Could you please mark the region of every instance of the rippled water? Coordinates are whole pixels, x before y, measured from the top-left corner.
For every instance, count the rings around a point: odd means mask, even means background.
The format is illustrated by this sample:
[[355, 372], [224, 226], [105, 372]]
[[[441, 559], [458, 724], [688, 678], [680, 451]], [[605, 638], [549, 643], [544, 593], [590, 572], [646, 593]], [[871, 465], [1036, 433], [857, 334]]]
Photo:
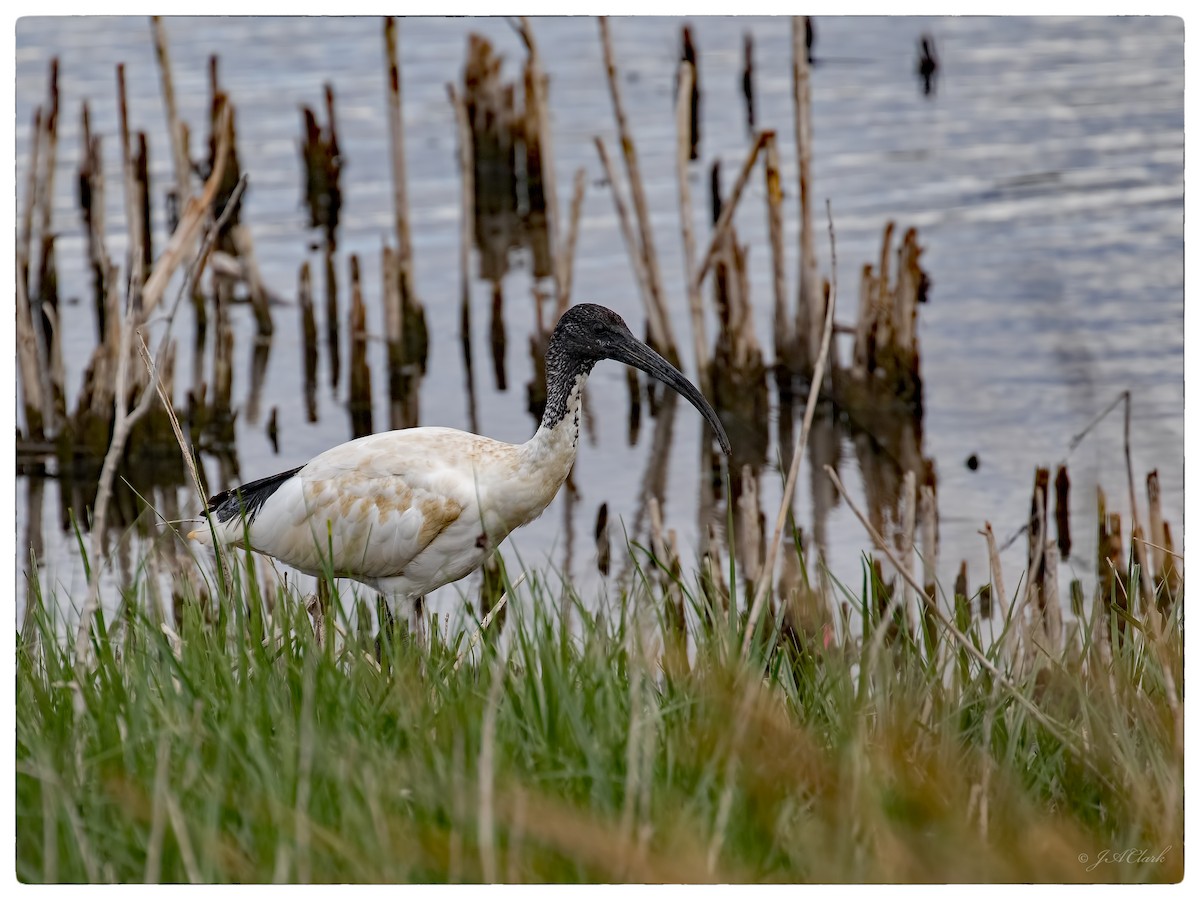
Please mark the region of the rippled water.
[[[884, 222], [918, 226], [933, 290], [919, 323], [925, 385], [924, 451], [938, 466], [942, 580], [948, 585], [963, 558], [978, 584], [987, 561], [978, 529], [987, 518], [1002, 538], [1020, 527], [1028, 513], [1033, 468], [1062, 460], [1070, 438], [1123, 389], [1132, 389], [1134, 473], [1159, 469], [1166, 516], [1180, 534], [1183, 490], [1183, 25], [1173, 18], [819, 18], [812, 79], [815, 197], [831, 201], [837, 228], [841, 322], [853, 322], [861, 265], [875, 259]], [[167, 23], [181, 116], [193, 127], [196, 157], [207, 112], [207, 57], [219, 52], [222, 84], [237, 105], [241, 165], [252, 181], [244, 207], [264, 277], [274, 292], [293, 298], [301, 262], [318, 263], [301, 205], [300, 104], [320, 107], [323, 82], [334, 85], [344, 169], [338, 264], [345, 297], [349, 255], [360, 255], [371, 331], [381, 332], [380, 250], [392, 224], [380, 22], [353, 18], [171, 19]], [[114, 66], [127, 63], [132, 127], [148, 132], [156, 194], [172, 180], [149, 26], [144, 18], [20, 19], [16, 59], [18, 204], [22, 204], [32, 111], [43, 96], [49, 59], [61, 57], [62, 114], [55, 214], [61, 295], [81, 302], [65, 333], [68, 386], [76, 390], [93, 341], [84, 239], [74, 198], [81, 100], [91, 101], [93, 131], [104, 134], [110, 255], [124, 254]], [[460, 79], [468, 32], [483, 32], [509, 59], [510, 77], [523, 55], [517, 35], [500, 19], [404, 19], [400, 31], [416, 286], [426, 306], [431, 342], [428, 376], [421, 387], [422, 423], [468, 428], [457, 326], [459, 201], [454, 119], [444, 85]], [[592, 140], [597, 133], [616, 146], [595, 20], [560, 17], [533, 21], [548, 74], [560, 202], [565, 208], [573, 171], [583, 165], [589, 177], [575, 269], [574, 299], [604, 303], [640, 324], [640, 301]], [[777, 128], [784, 171], [791, 293], [795, 291], [797, 223], [788, 20], [784, 18], [693, 18], [703, 94], [702, 161], [692, 172], [696, 209], [707, 209], [707, 165], [720, 158], [728, 186], [749, 148], [741, 96], [742, 34], [755, 36], [758, 126]], [[652, 428], [627, 446], [624, 372], [608, 363], [594, 373], [589, 392], [597, 442], [583, 444], [574, 473], [580, 496], [569, 510], [561, 495], [542, 518], [510, 538], [526, 564], [567, 567], [585, 587], [596, 581], [591, 529], [600, 503], [628, 524], [636, 511]], [[690, 369], [674, 168], [673, 85], [681, 20], [614, 19], [613, 34], [685, 371]], [[344, 390], [335, 395], [322, 371], [318, 423], [307, 424], [297, 397], [301, 375], [298, 312], [281, 307], [261, 407], [279, 406], [280, 450], [275, 455], [260, 423], [238, 422], [240, 472], [246, 480], [291, 467], [350, 436]], [[505, 280], [509, 390], [497, 393], [486, 358], [488, 287], [476, 284], [474, 328], [480, 431], [519, 442], [533, 431], [523, 389], [532, 372], [525, 339], [534, 321], [528, 276], [519, 270]], [[1094, 486], [1105, 485], [1113, 507], [1127, 513], [1120, 416], [1112, 416], [1070, 456], [1076, 553], [1059, 579], [1088, 575], [1094, 556]], [[697, 543], [697, 416], [679, 406], [668, 472], [666, 524], [678, 530], [686, 562]], [[770, 348], [771, 285], [762, 179], [755, 177], [739, 210], [736, 227], [750, 249], [750, 275], [759, 342]], [[67, 535], [56, 532], [57, 484], [46, 490], [46, 577], [66, 595], [83, 596], [83, 576]], [[867, 538], [843, 506], [828, 522], [829, 566], [854, 585]], [[914, 72], [917, 37], [933, 33], [943, 68], [935, 97], [923, 97]], [[377, 429], [387, 422], [383, 348], [372, 347]], [[234, 399], [246, 398], [250, 350], [239, 343]], [[782, 478], [765, 473], [763, 507], [772, 521]], [[851, 491], [861, 491], [853, 453], [846, 450], [841, 473]], [[807, 525], [811, 479], [805, 472], [798, 489], [800, 522]], [[1004, 555], [1013, 575], [1025, 564], [1023, 540]], [[249, 308], [235, 309], [239, 341], [253, 329]], [[158, 248], [166, 221], [160, 201], [154, 210]], [[820, 268], [829, 271], [829, 247], [819, 240]], [[18, 534], [23, 536], [29, 510], [18, 506]], [[982, 461], [976, 472], [963, 465], [970, 453]], [[184, 346], [177, 371], [191, 371]]]

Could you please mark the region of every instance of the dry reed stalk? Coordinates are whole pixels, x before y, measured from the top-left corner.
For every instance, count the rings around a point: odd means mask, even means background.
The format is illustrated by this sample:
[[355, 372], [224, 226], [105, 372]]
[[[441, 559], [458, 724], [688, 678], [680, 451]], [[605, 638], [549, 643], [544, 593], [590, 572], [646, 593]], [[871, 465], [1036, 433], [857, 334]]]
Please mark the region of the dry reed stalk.
[[106, 330], [106, 288], [105, 279], [109, 266], [105, 243], [105, 192], [100, 137], [91, 135], [89, 106], [86, 102], [82, 105], [81, 121], [83, 156], [78, 172], [80, 193], [79, 199], [87, 234], [88, 256], [92, 269], [98, 343], [104, 342]]
[[1055, 518], [1057, 546], [1061, 559], [1065, 560], [1069, 558], [1071, 546], [1070, 523], [1070, 505], [1069, 501], [1070, 481], [1066, 464], [1058, 466], [1054, 482], [1055, 494]]
[[1157, 468], [1147, 475], [1146, 481], [1149, 515], [1150, 541], [1153, 551], [1153, 558], [1155, 578], [1161, 583], [1167, 566], [1167, 555], [1165, 549], [1165, 542], [1164, 521], [1161, 502], [1161, 492]]
[[753, 36], [747, 31], [743, 38], [743, 64], [742, 91], [746, 103], [747, 133], [752, 138], [755, 132], [754, 66], [753, 47]]
[[[1131, 544], [1136, 556], [1137, 546], [1134, 535], [1144, 535], [1140, 517], [1132, 462], [1130, 433], [1131, 429], [1131, 418], [1132, 396], [1130, 389], [1123, 392], [1125, 403], [1123, 425], [1123, 445], [1132, 520]], [[1139, 566], [1139, 589], [1144, 602], [1149, 605], [1154, 594], [1151, 576], [1145, 564]]]
[[1047, 533], [1048, 513], [1049, 469], [1036, 467], [1028, 525], [1026, 595], [1036, 599], [1040, 610], [1044, 590], [1044, 547]]
[[764, 576], [758, 583], [745, 627], [741, 650], [741, 659], [747, 660], [754, 631], [765, 605], [767, 592], [772, 582], [783, 530], [791, 509], [791, 501], [815, 412], [820, 386], [823, 380], [831, 342], [836, 301], [836, 245], [831, 209], [827, 202], [833, 278], [831, 285], [831, 294], [827, 305], [822, 337], [816, 358], [800, 434], [797, 441], [777, 514], [773, 533], [763, 565]]
[[525, 15], [518, 18], [518, 33], [526, 48], [528, 59], [527, 71], [528, 85], [532, 90], [527, 92], [527, 120], [533, 119], [533, 139], [538, 149], [540, 179], [546, 207], [548, 211], [549, 252], [554, 264], [553, 272], [555, 284], [556, 306], [565, 309], [566, 303], [563, 298], [565, 284], [568, 279], [564, 266], [568, 264], [560, 245], [561, 233], [548, 99], [548, 77], [544, 70], [530, 21]]
[[699, 158], [700, 128], [700, 93], [698, 59], [690, 27], [684, 24], [681, 31], [682, 44], [681, 69], [686, 65], [691, 69], [693, 76], [688, 87], [688, 108], [689, 112], [687, 124], [689, 160], [695, 161]]
[[[126, 258], [131, 305], [134, 310], [142, 310], [144, 302], [142, 296], [144, 280], [143, 249], [145, 237], [142, 232], [143, 221], [139, 213], [142, 203], [140, 186], [135, 176], [132, 145], [130, 136], [125, 75], [125, 67], [123, 63], [116, 67], [119, 115], [119, 128], [122, 150], [122, 166], [124, 190], [124, 208], [129, 241]], [[152, 306], [145, 309], [146, 315], [152, 310]]]
[[387, 98], [394, 208], [401, 296], [402, 305], [406, 309], [415, 302], [415, 290], [413, 272], [413, 261], [407, 193], [406, 166], [403, 132], [404, 128], [396, 20], [388, 16], [384, 21], [384, 34], [388, 71]]
[[357, 438], [373, 433], [373, 423], [370, 370], [366, 355], [367, 346], [366, 310], [362, 293], [358, 255], [351, 255], [349, 263], [351, 299], [349, 314], [350, 366], [349, 407], [353, 437]]
[[936, 489], [932, 486], [926, 483], [919, 488], [918, 515], [921, 523], [923, 570], [923, 579], [926, 586], [926, 593], [936, 599], [937, 568], [939, 545], [939, 526]]
[[1003, 585], [1003, 575], [995, 536], [990, 522], [985, 521], [984, 529], [981, 533], [985, 538], [988, 550], [989, 566], [989, 582], [992, 589], [989, 599], [994, 603], [999, 602], [1000, 616], [1004, 629], [1004, 641], [1003, 648], [1007, 658], [1011, 659], [1013, 649], [1011, 631], [1008, 627], [1009, 621], [1009, 607], [1008, 596]]
[[760, 132], [741, 168], [738, 177], [728, 198], [722, 206], [720, 216], [715, 224], [708, 246], [694, 275], [697, 284], [702, 284], [710, 269], [731, 225], [739, 201], [759, 153], [766, 141], [766, 132]]
[[[903, 477], [902, 495], [903, 523], [896, 542], [897, 554], [902, 560], [909, 571], [915, 571], [916, 518], [916, 509], [917, 497], [915, 473], [911, 470], [906, 470]], [[917, 598], [913, 596], [910, 586], [904, 582], [901, 586], [902, 601], [908, 619], [910, 631], [913, 635], [919, 634], [919, 623], [920, 615]]]
[[42, 133], [42, 116], [40, 106], [34, 116], [29, 168], [26, 184], [25, 201], [17, 243], [16, 315], [17, 357], [21, 378], [21, 385], [27, 436], [39, 440], [54, 423], [46, 365], [41, 361], [46, 357], [39, 321], [35, 323], [30, 295], [29, 266], [33, 227], [33, 214], [37, 201], [40, 149]]
[[269, 297], [255, 257], [252, 238], [248, 227], [243, 224], [236, 224], [228, 230], [241, 265], [243, 274], [249, 288], [249, 294], [259, 336], [268, 337], [273, 334], [273, 323], [269, 305]]
[[812, 143], [811, 94], [808, 57], [805, 39], [805, 23], [803, 17], [794, 16], [791, 23], [793, 99], [795, 115], [795, 139], [798, 164], [798, 179], [800, 214], [799, 308], [797, 318], [797, 335], [803, 334], [808, 339], [799, 346], [806, 351], [801, 365], [806, 370], [818, 351], [818, 337], [821, 319], [821, 291], [815, 253], [810, 200]]
[[759, 507], [757, 481], [753, 468], [745, 464], [741, 471], [741, 492], [736, 502], [736, 513], [734, 518], [735, 544], [742, 574], [747, 591], [754, 591], [762, 574], [762, 554], [763, 536], [762, 514]]
[[45, 369], [42, 375], [46, 409], [52, 417], [44, 423], [50, 433], [57, 433], [65, 417], [65, 380], [61, 338], [52, 217], [54, 194], [54, 182], [57, 166], [57, 131], [60, 103], [58, 80], [59, 63], [56, 56], [50, 63], [47, 106], [41, 118], [41, 170], [36, 181], [35, 197], [37, 217], [37, 246], [39, 257], [36, 269], [38, 280], [36, 289], [28, 291], [32, 303], [34, 331], [44, 352]]
[[793, 342], [787, 307], [786, 284], [786, 254], [784, 248], [784, 229], [783, 196], [779, 158], [775, 131], [765, 131], [764, 136], [765, 161], [764, 169], [772, 268], [772, 281], [774, 296], [774, 337], [775, 361], [777, 366], [786, 366], [792, 352]]
[[40, 440], [44, 435], [44, 423], [53, 419], [45, 408], [46, 398], [42, 382], [42, 371], [39, 361], [38, 345], [33, 323], [31, 307], [25, 283], [18, 277], [16, 281], [16, 344], [18, 365], [21, 376], [20, 381], [27, 437], [33, 440]]
[[573, 283], [574, 263], [581, 216], [586, 187], [586, 170], [580, 166], [575, 173], [566, 242], [560, 247], [559, 270], [561, 277], [558, 294], [556, 313], [556, 319], [561, 317], [569, 307]]
[[29, 166], [26, 178], [25, 203], [22, 213], [17, 239], [17, 276], [28, 294], [30, 288], [29, 279], [34, 212], [37, 207], [43, 125], [42, 110], [40, 106], [34, 112], [33, 123], [31, 131], [32, 137]]
[[1045, 571], [1045, 590], [1042, 623], [1051, 658], [1056, 659], [1063, 646], [1063, 628], [1062, 611], [1057, 576], [1060, 559], [1059, 549], [1054, 542], [1047, 540], [1044, 553]]
[[472, 432], [478, 432], [477, 406], [475, 396], [471, 334], [471, 285], [470, 266], [475, 208], [473, 144], [469, 117], [466, 105], [452, 83], [447, 83], [447, 89], [450, 102], [454, 110], [457, 128], [458, 161], [461, 187], [460, 216], [459, 257], [460, 307], [459, 313], [460, 340], [463, 356], [468, 405], [468, 421]]
[[596, 135], [594, 141], [611, 190], [618, 221], [641, 293], [647, 317], [651, 340], [661, 351], [671, 337], [668, 327], [654, 298], [651, 277], [646, 266], [645, 258], [640, 249], [616, 175], [602, 138]]
[[[655, 248], [652, 228], [635, 145], [629, 129], [622, 99], [610, 32], [607, 17], [598, 18], [606, 74], [620, 141], [630, 185], [631, 196], [638, 224], [640, 240], [638, 245], [646, 272], [650, 303], [654, 305], [658, 334], [654, 335], [656, 342], [661, 342], [657, 349], [671, 359], [678, 359], [677, 346], [672, 333]], [[613, 181], [614, 196], [617, 186]]]
[[687, 171], [690, 151], [687, 135], [688, 125], [688, 101], [695, 75], [693, 65], [686, 60], [680, 65], [676, 103], [676, 167], [684, 261], [685, 282], [687, 287], [697, 379], [702, 393], [711, 396], [711, 391], [707, 341], [700, 284], [694, 277], [696, 252], [693, 224], [693, 209]]
[[301, 266], [299, 274], [298, 303], [301, 319], [301, 332], [303, 336], [303, 357], [302, 362], [307, 422], [317, 422], [316, 391], [317, 367], [318, 363], [317, 330], [309, 262], [305, 261]]
[[[225, 111], [216, 132], [220, 135], [211, 172], [222, 177], [215, 179], [211, 173], [198, 196], [190, 196], [184, 205], [179, 224], [173, 233], [141, 290], [143, 314], [147, 316], [160, 300], [173, 274], [187, 253], [192, 241], [199, 232], [203, 222], [203, 214], [217, 199], [217, 195], [231, 151], [233, 137], [231, 112]], [[222, 220], [228, 221], [222, 210]]]
[[190, 195], [191, 170], [184, 130], [179, 118], [175, 98], [167, 38], [161, 17], [152, 15], [151, 20], [152, 31], [167, 121], [175, 179], [175, 187], [177, 203]]

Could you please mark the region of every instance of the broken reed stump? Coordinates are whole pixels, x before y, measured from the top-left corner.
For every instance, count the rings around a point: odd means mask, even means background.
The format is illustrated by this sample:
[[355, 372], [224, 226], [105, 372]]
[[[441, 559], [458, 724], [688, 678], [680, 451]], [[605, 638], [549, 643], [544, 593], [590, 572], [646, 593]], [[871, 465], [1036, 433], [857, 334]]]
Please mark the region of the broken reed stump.
[[1069, 505], [1070, 501], [1070, 481], [1066, 465], [1057, 466], [1054, 488], [1055, 492], [1055, 513], [1056, 535], [1058, 553], [1063, 561], [1069, 559], [1071, 543]]
[[756, 131], [755, 122], [754, 66], [753, 47], [753, 36], [747, 31], [743, 39], [743, 58], [742, 91], [746, 106], [747, 132], [749, 136], [753, 137]]
[[689, 89], [689, 126], [688, 135], [689, 159], [695, 162], [699, 157], [700, 127], [700, 93], [699, 74], [696, 50], [690, 27], [686, 25], [681, 29], [681, 41], [682, 45], [681, 62], [689, 64], [693, 75]]
[[103, 341], [106, 327], [106, 278], [108, 265], [105, 247], [104, 188], [102, 149], [101, 136], [91, 134], [89, 105], [86, 101], [82, 104], [81, 119], [82, 151], [77, 180], [77, 198], [87, 239], [87, 253], [92, 275], [93, 298], [96, 320], [96, 338], [98, 343]]
[[343, 162], [338, 141], [334, 108], [334, 96], [332, 86], [327, 83], [324, 87], [327, 125], [321, 124], [312, 108], [306, 105], [302, 106], [303, 136], [301, 155], [304, 166], [304, 200], [309, 213], [309, 226], [323, 230], [327, 242], [336, 247], [336, 235], [342, 201], [340, 178]]
[[503, 58], [496, 54], [490, 42], [476, 33], [468, 36], [468, 47], [462, 94], [472, 139], [472, 151], [475, 223], [474, 239], [480, 254], [480, 277], [494, 284], [503, 278], [508, 269], [507, 255], [519, 233], [516, 152], [516, 131], [522, 130], [521, 117], [517, 109], [514, 84], [501, 81]]
[[1151, 536], [1149, 540], [1154, 574], [1154, 589], [1160, 611], [1167, 610], [1182, 598], [1182, 559], [1175, 554], [1169, 523], [1163, 519], [1161, 504], [1161, 492], [1157, 469], [1147, 475], [1147, 491], [1149, 506]]
[[[1108, 512], [1106, 497], [1102, 488], [1097, 487], [1097, 512], [1098, 534], [1097, 561], [1097, 602], [1107, 617], [1115, 609], [1118, 640], [1123, 640], [1127, 626], [1127, 620], [1130, 609], [1128, 592], [1129, 578], [1123, 546], [1120, 514]], [[1101, 633], [1108, 633], [1108, 629], [1104, 628]]]
[[329, 360], [330, 386], [337, 389], [340, 379], [339, 306], [338, 285], [335, 261], [335, 249], [327, 243], [323, 249], [325, 277], [325, 303], [326, 347]]
[[349, 315], [350, 369], [349, 400], [348, 404], [352, 435], [355, 439], [373, 433], [373, 424], [370, 367], [367, 358], [367, 342], [366, 309], [362, 294], [358, 255], [351, 255], [349, 263], [351, 300]]
[[428, 335], [423, 308], [410, 297], [410, 304], [405, 304], [401, 288], [403, 277], [400, 271], [400, 255], [385, 244], [382, 254], [382, 271], [385, 325], [387, 345], [390, 427], [394, 429], [415, 426], [419, 421], [419, 387], [426, 370], [428, 347]]
[[300, 313], [303, 353], [302, 360], [306, 417], [309, 424], [318, 421], [316, 396], [317, 368], [318, 364], [317, 329], [313, 300], [310, 265], [307, 261], [302, 264], [299, 272], [298, 305]]
[[519, 84], [502, 77], [503, 59], [484, 36], [469, 34], [461, 95], [470, 141], [470, 152], [461, 155], [470, 160], [474, 221], [474, 242], [480, 253], [480, 277], [495, 284], [508, 272], [510, 250], [528, 249], [534, 279], [555, 277], [557, 294], [563, 292], [562, 250], [554, 245], [556, 209], [546, 93], [547, 77], [542, 71], [527, 22], [522, 25], [527, 52]]
[[[209, 57], [209, 74], [210, 108], [207, 171], [212, 172], [216, 158], [219, 140], [219, 125], [228, 108], [230, 139], [229, 153], [217, 191], [213, 211], [215, 217], [221, 216], [241, 177], [241, 171], [237, 153], [236, 128], [236, 110], [231, 100], [219, 86], [219, 62], [216, 54]], [[217, 237], [216, 248], [234, 256], [237, 252], [230, 235], [231, 229], [240, 222], [240, 208], [236, 208]]]
[[919, 263], [921, 251], [915, 227], [907, 229], [897, 254], [897, 269], [894, 284], [890, 276], [891, 241], [895, 225], [890, 221], [884, 229], [878, 270], [866, 264], [862, 271], [858, 317], [855, 327], [851, 365], [848, 370], [837, 370], [834, 380], [834, 396], [839, 405], [854, 412], [895, 411], [908, 413], [920, 419], [923, 411], [919, 345], [916, 326], [917, 304], [927, 299], [929, 280]]
[[1039, 613], [1044, 610], [1046, 585], [1045, 546], [1047, 540], [1049, 469], [1038, 467], [1035, 472], [1027, 531], [1027, 547], [1026, 590], [1028, 595], [1037, 602]]
[[611, 544], [608, 529], [608, 509], [607, 502], [603, 502], [598, 509], [594, 529], [594, 535], [597, 557], [597, 568], [601, 575], [605, 576], [609, 574], [611, 559]]

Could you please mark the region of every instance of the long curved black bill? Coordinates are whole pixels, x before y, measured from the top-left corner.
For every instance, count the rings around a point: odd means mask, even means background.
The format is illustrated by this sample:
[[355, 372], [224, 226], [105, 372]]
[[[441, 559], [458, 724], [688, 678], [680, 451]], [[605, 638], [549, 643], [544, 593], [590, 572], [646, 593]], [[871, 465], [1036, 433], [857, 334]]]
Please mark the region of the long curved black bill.
[[702, 415], [715, 431], [722, 449], [727, 457], [732, 452], [727, 435], [715, 411], [696, 387], [676, 368], [662, 356], [630, 334], [611, 351], [611, 358], [635, 367], [645, 372], [671, 388], [688, 400]]

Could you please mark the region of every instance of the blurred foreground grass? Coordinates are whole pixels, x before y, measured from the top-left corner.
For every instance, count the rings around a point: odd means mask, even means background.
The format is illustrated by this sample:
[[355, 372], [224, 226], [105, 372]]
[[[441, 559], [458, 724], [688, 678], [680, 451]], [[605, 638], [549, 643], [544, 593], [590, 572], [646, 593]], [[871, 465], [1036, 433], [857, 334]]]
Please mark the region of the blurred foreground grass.
[[[1031, 649], [1015, 663], [960, 612], [960, 626], [1013, 681], [1006, 688], [944, 634], [892, 632], [872, 662], [863, 655], [878, 624], [874, 601], [862, 602], [863, 635], [807, 634], [781, 620], [769, 621], [742, 665], [740, 620], [701, 606], [691, 654], [646, 652], [646, 634], [662, 623], [663, 600], [645, 577], [623, 601], [620, 621], [601, 621], [574, 603], [569, 634], [553, 614], [562, 600], [537, 583], [520, 587], [503, 634], [493, 623], [476, 652], [455, 665], [468, 640], [433, 634], [430, 652], [385, 640], [379, 667], [372, 637], [350, 625], [319, 647], [301, 598], [280, 589], [266, 596], [247, 569], [209, 603], [184, 596], [177, 629], [149, 619], [135, 591], [116, 616], [98, 623], [91, 661], [76, 669], [52, 598], [37, 598], [17, 645], [16, 875], [23, 881], [379, 882], [508, 881], [616, 882], [1179, 881], [1183, 872], [1181, 611], [1176, 605], [1151, 627], [1115, 610], [1108, 621], [1082, 622], [1061, 653]], [[1014, 696], [1014, 689], [1047, 717], [1040, 724]]]

